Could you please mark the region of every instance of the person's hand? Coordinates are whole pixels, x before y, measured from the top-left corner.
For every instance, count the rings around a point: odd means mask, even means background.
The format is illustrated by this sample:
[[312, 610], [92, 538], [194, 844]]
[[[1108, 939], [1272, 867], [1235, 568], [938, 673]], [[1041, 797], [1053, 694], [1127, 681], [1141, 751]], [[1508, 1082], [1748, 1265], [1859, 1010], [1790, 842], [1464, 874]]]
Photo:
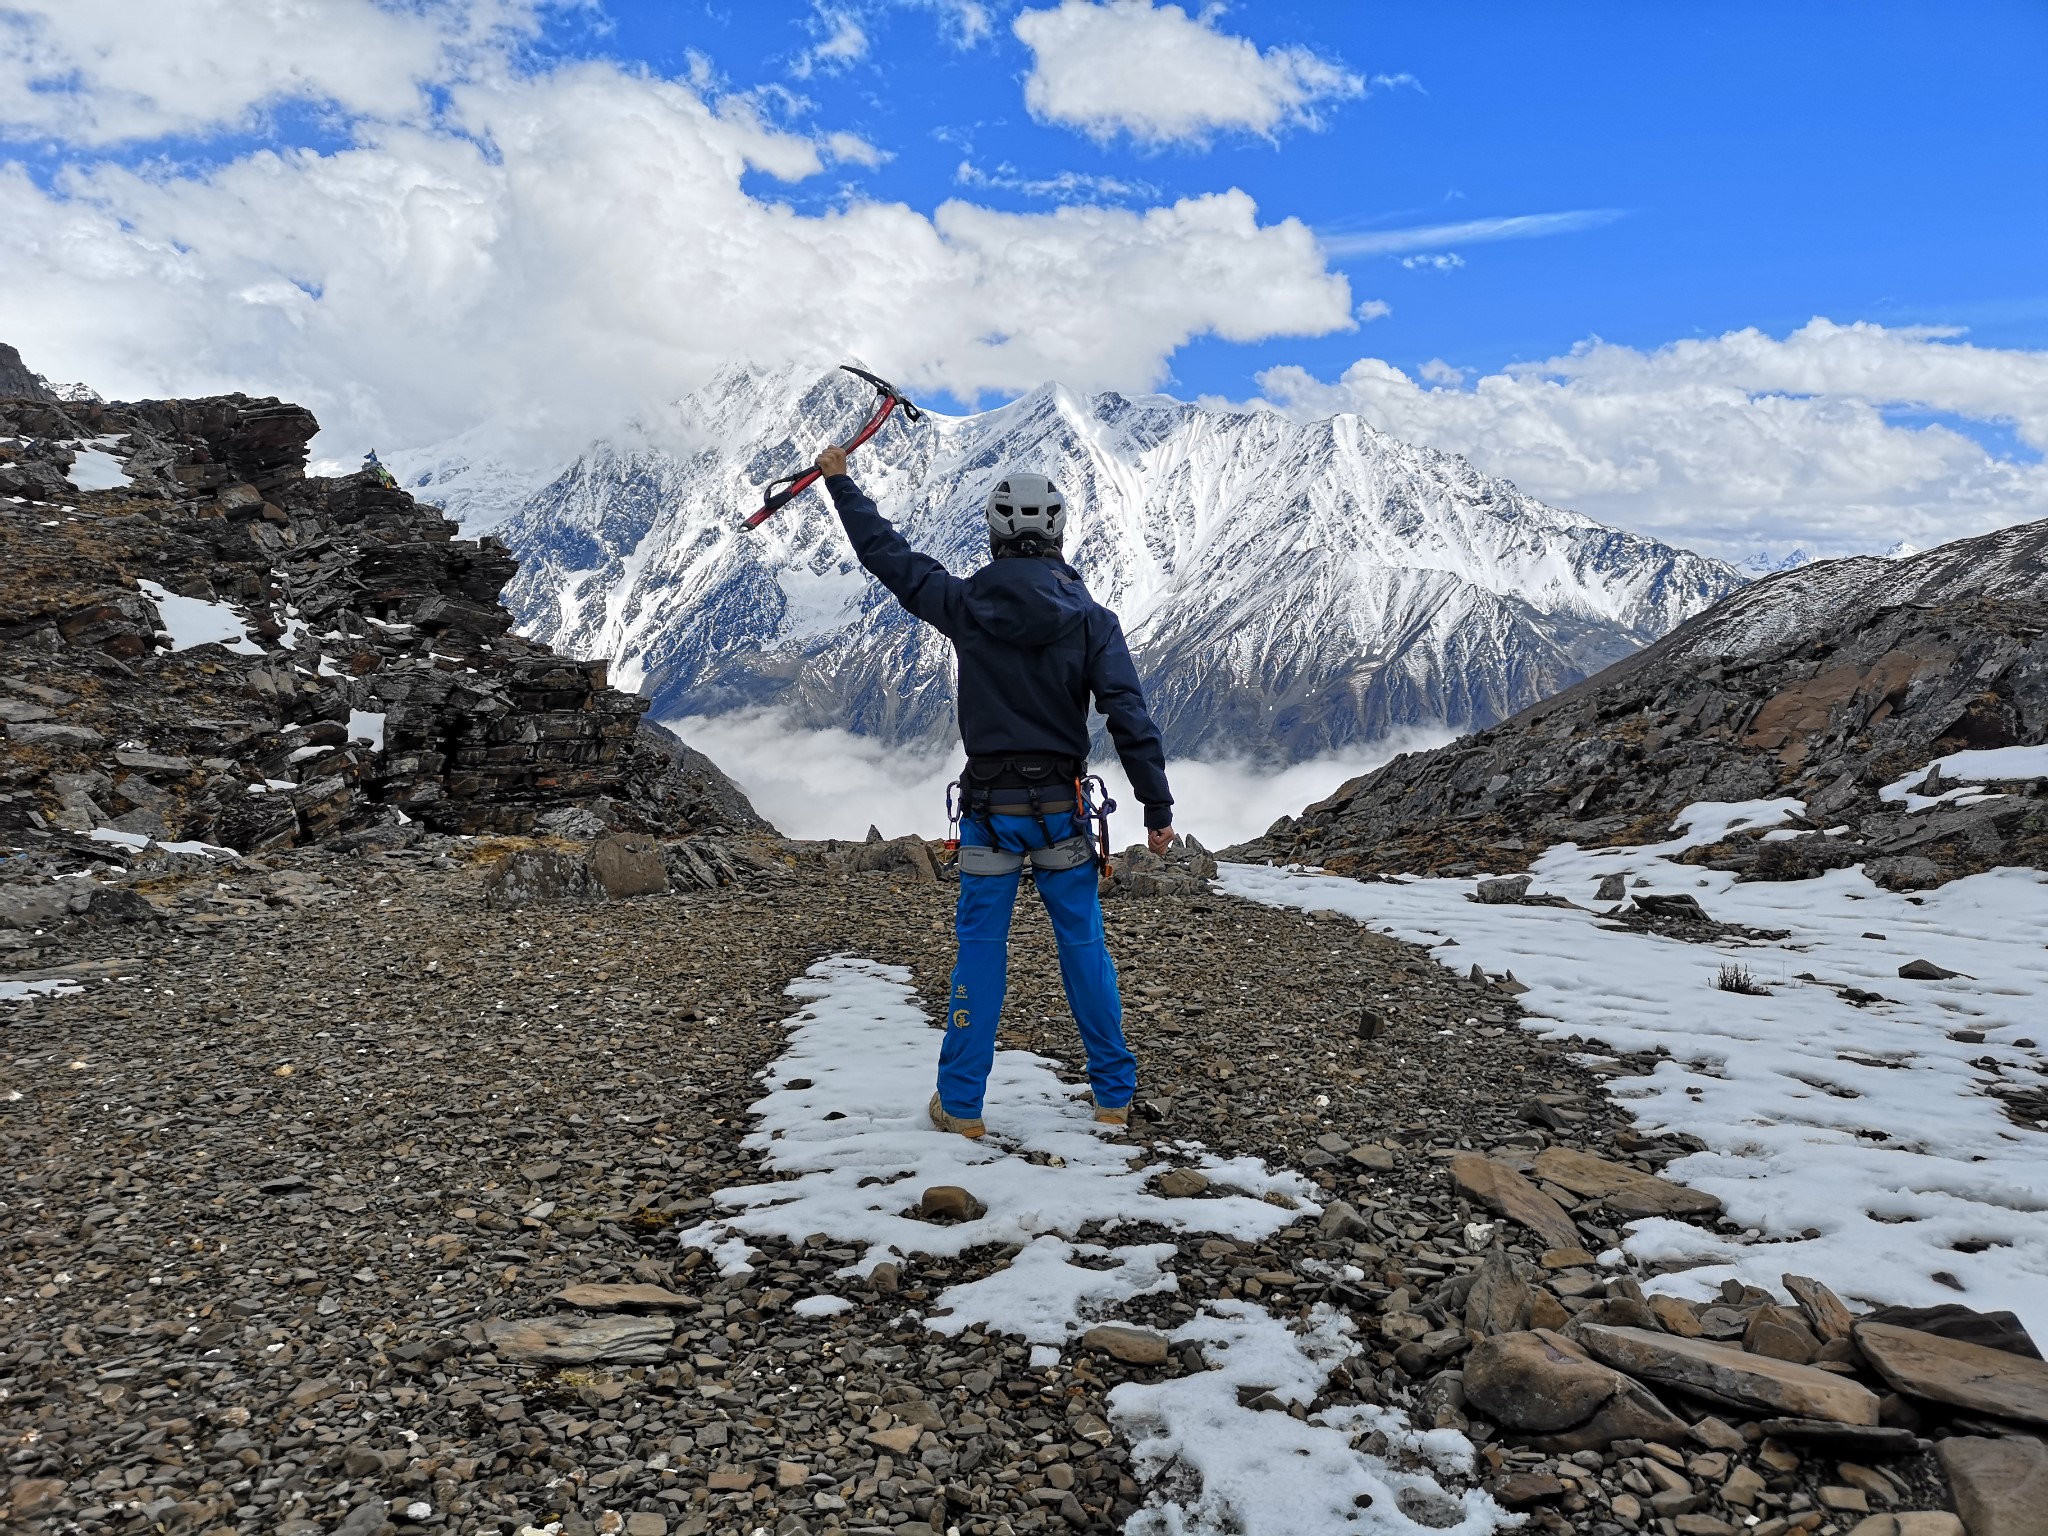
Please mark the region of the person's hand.
[[842, 475], [846, 473], [847, 453], [842, 447], [835, 445], [828, 445], [819, 452], [815, 461], [816, 468], [825, 476]]
[[1175, 830], [1170, 826], [1164, 828], [1150, 829], [1147, 835], [1149, 849], [1154, 855], [1164, 856], [1176, 835]]

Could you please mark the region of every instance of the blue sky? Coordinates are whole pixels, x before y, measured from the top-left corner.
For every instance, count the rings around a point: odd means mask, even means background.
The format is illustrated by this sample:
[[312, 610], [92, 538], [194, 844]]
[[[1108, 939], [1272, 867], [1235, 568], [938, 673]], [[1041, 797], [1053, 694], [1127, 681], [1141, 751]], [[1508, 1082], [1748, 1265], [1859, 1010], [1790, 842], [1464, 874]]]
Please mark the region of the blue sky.
[[[894, 158], [849, 178], [866, 193], [929, 209], [953, 195], [1012, 209], [1043, 206], [1043, 196], [956, 180], [960, 162], [1041, 182], [1067, 173], [1151, 186], [1167, 198], [1235, 185], [1252, 194], [1265, 218], [1294, 216], [1333, 236], [1580, 210], [1614, 215], [1575, 233], [1424, 248], [1463, 261], [1449, 270], [1381, 255], [1343, 260], [1357, 294], [1392, 306], [1363, 341], [1404, 367], [1436, 357], [1478, 372], [1561, 352], [1588, 335], [1641, 347], [1753, 325], [1779, 334], [1819, 315], [1903, 325], [1959, 325], [1987, 346], [2041, 348], [2048, 338], [2048, 7], [2039, 3], [1905, 4], [1266, 4], [1233, 6], [1224, 23], [1263, 47], [1305, 46], [1371, 77], [1412, 78], [1318, 108], [1323, 131], [1216, 135], [1205, 147], [1152, 149], [1033, 122], [1020, 97], [1030, 53], [999, 22], [980, 46], [960, 49], [920, 9], [868, 12], [870, 51], [841, 70], [790, 81], [786, 68], [817, 41], [817, 12], [803, 4], [610, 4], [601, 15], [566, 17], [547, 45], [568, 54], [614, 53], [675, 73], [697, 49], [740, 85], [784, 79], [824, 120], [862, 133]], [[1362, 340], [1347, 334], [1246, 345], [1200, 341], [1174, 358], [1177, 389], [1243, 395], [1256, 369], [1284, 362], [1341, 370]], [[840, 184], [806, 187], [794, 200], [822, 204], [841, 194]]]
[[1242, 4], [1186, 10], [1149, 0], [602, 0], [329, 0], [311, 12], [272, 0], [0, 0], [0, 329], [41, 369], [125, 395], [247, 388], [313, 403], [335, 454], [478, 433], [544, 460], [628, 419], [645, 422], [725, 362], [868, 358], [943, 407], [993, 403], [1051, 376], [1080, 390], [1156, 388], [1308, 414], [1351, 409], [1394, 434], [1462, 453], [1548, 500], [1717, 553], [1921, 545], [2048, 511], [2048, 5]]

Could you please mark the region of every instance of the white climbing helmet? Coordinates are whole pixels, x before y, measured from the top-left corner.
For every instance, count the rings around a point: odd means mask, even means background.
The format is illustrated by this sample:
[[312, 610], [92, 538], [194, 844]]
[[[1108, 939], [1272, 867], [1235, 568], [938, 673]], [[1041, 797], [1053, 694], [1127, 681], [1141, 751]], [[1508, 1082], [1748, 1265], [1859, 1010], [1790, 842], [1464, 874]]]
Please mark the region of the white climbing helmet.
[[1065, 497], [1047, 476], [1025, 472], [1007, 473], [990, 492], [985, 503], [985, 515], [993, 539], [1004, 543], [1033, 534], [1055, 543], [1061, 539], [1066, 521]]

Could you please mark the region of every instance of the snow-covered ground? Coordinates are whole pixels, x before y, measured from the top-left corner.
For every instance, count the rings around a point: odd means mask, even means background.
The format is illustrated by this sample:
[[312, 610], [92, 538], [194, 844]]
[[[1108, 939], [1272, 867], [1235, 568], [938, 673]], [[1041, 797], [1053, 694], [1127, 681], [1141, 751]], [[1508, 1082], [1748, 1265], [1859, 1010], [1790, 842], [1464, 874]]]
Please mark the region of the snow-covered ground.
[[[684, 1244], [708, 1249], [726, 1274], [749, 1271], [749, 1237], [822, 1235], [867, 1247], [846, 1278], [911, 1254], [953, 1255], [988, 1244], [1018, 1245], [1008, 1267], [940, 1294], [923, 1323], [943, 1335], [981, 1327], [1033, 1344], [1033, 1368], [1051, 1367], [1073, 1336], [1137, 1295], [1178, 1291], [1170, 1243], [1114, 1244], [1115, 1226], [1138, 1222], [1179, 1232], [1259, 1239], [1318, 1212], [1307, 1180], [1247, 1157], [1224, 1160], [1191, 1142], [1176, 1145], [1177, 1159], [1228, 1192], [1219, 1197], [1174, 1200], [1151, 1191], [1130, 1146], [1093, 1122], [1083, 1088], [1060, 1080], [1055, 1062], [1024, 1051], [999, 1051], [988, 1094], [989, 1137], [978, 1143], [934, 1131], [925, 1118], [940, 1037], [900, 968], [844, 957], [821, 961], [788, 989], [808, 1004], [788, 1021], [789, 1047], [769, 1070], [748, 1145], [781, 1180], [721, 1191], [728, 1212], [683, 1234]], [[1269, 1387], [1283, 1402], [1308, 1404], [1354, 1347], [1348, 1320], [1319, 1309], [1301, 1332], [1252, 1303], [1208, 1303], [1172, 1334], [1201, 1347], [1211, 1371], [1150, 1385], [1124, 1384], [1110, 1395], [1112, 1418], [1133, 1443], [1136, 1468], [1159, 1485], [1161, 1501], [1130, 1523], [1136, 1536], [1296, 1536], [1307, 1531], [1480, 1536], [1505, 1518], [1484, 1492], [1449, 1495], [1426, 1471], [1401, 1469], [1359, 1447], [1374, 1433], [1447, 1473], [1471, 1470], [1472, 1446], [1453, 1432], [1418, 1433], [1390, 1409], [1331, 1409], [1302, 1419], [1238, 1406], [1238, 1386]], [[941, 1226], [915, 1216], [924, 1189], [938, 1184], [965, 1187], [986, 1209], [978, 1218]], [[808, 1316], [844, 1309], [829, 1292], [795, 1303]], [[1107, 1241], [1077, 1241], [1079, 1227], [1100, 1221]]]
[[248, 637], [246, 620], [228, 604], [173, 594], [154, 581], [138, 580], [138, 586], [157, 608], [165, 630], [171, 637], [171, 650], [180, 651], [216, 641], [237, 654], [263, 655], [262, 648]]
[[[1922, 893], [1889, 893], [1854, 868], [1795, 883], [1750, 882], [1672, 861], [1683, 849], [1716, 841], [1730, 826], [1769, 827], [1801, 809], [1797, 800], [1695, 806], [1677, 820], [1684, 834], [1660, 845], [1612, 849], [1553, 848], [1534, 863], [1532, 888], [1593, 907], [1598, 881], [1619, 872], [1633, 890], [1693, 894], [1715, 920], [1790, 932], [1782, 941], [1696, 944], [1620, 930], [1591, 909], [1473, 903], [1471, 880], [1423, 879], [1381, 884], [1264, 866], [1226, 865], [1223, 889], [1274, 905], [1337, 911], [1387, 933], [1430, 946], [1455, 971], [1515, 972], [1532, 1028], [1549, 1037], [1578, 1036], [1616, 1050], [1667, 1049], [1670, 1055], [1650, 1077], [1619, 1076], [1612, 1087], [1646, 1130], [1690, 1133], [1708, 1149], [1670, 1164], [1668, 1174], [1719, 1196], [1744, 1232], [1717, 1234], [1664, 1218], [1633, 1223], [1622, 1247], [1636, 1260], [1691, 1260], [1699, 1267], [1657, 1278], [1652, 1287], [1701, 1298], [1725, 1276], [1774, 1289], [1786, 1271], [1818, 1277], [1855, 1302], [2011, 1308], [2037, 1336], [2048, 1334], [2048, 1122], [2017, 1123], [1998, 1092], [2048, 1089], [2048, 874], [2003, 868]], [[1769, 996], [1720, 990], [1715, 978], [1730, 963], [1746, 966]], [[1946, 980], [1902, 980], [1900, 966], [1920, 958], [1962, 975]], [[1943, 773], [2020, 774], [2020, 766], [1951, 762]], [[1841, 988], [1881, 995], [1859, 1007]]]

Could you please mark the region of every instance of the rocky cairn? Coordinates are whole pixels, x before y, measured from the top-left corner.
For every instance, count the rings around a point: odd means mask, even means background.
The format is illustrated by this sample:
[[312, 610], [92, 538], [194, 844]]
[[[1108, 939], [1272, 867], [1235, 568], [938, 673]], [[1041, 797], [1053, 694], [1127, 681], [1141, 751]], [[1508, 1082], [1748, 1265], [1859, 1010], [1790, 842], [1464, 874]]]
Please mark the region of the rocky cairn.
[[[1985, 784], [1999, 797], [1914, 811], [1878, 791], [1951, 752], [2048, 742], [2048, 520], [1944, 546], [1907, 560], [1834, 562], [1787, 573], [1731, 596], [1651, 647], [1495, 727], [1429, 752], [1403, 755], [1228, 853], [1230, 857], [1317, 864], [1343, 874], [1471, 874], [1518, 869], [1556, 842], [1592, 846], [1657, 841], [1687, 803], [1793, 796], [1807, 804], [1800, 837], [1766, 842], [1759, 828], [1688, 856], [1755, 879], [1799, 879], [1860, 863], [1891, 889], [1918, 889], [2003, 864], [2048, 867], [2048, 780]], [[1938, 782], [1914, 785], [1928, 795], [1953, 787]]]

